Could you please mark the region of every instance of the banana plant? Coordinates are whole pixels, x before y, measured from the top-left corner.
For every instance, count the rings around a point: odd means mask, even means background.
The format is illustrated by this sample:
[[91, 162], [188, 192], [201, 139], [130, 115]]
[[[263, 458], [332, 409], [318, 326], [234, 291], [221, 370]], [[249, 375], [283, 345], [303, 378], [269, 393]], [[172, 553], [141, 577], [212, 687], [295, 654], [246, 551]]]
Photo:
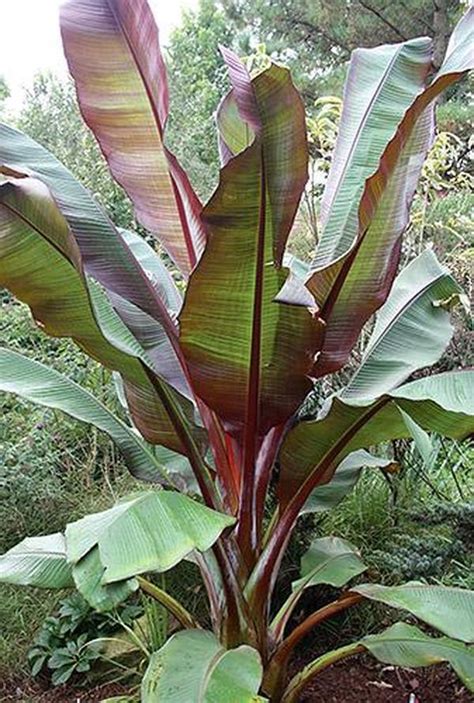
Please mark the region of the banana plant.
[[[306, 263], [285, 255], [285, 248], [307, 181], [308, 151], [303, 104], [287, 70], [273, 63], [254, 76], [230, 49], [221, 48], [232, 86], [215, 115], [222, 163], [219, 182], [209, 202], [202, 205], [181, 165], [167, 146], [168, 84], [155, 21], [146, 0], [68, 0], [61, 9], [62, 40], [84, 120], [94, 133], [112, 173], [134, 203], [136, 219], [150, 236], [118, 230], [86, 189], [44, 148], [8, 125], [0, 126], [0, 284], [29, 306], [35, 320], [48, 336], [69, 338], [114, 375], [126, 410], [120, 418], [79, 385], [37, 362], [3, 347], [0, 352], [0, 389], [66, 413], [107, 433], [120, 449], [132, 475], [149, 485], [105, 510], [69, 524], [63, 533], [27, 538], [0, 558], [0, 581], [49, 588], [75, 587], [98, 611], [112, 608], [139, 588], [168, 607], [182, 627], [151, 659], [142, 684], [143, 703], [297, 701], [306, 684], [332, 663], [365, 650], [383, 662], [410, 667], [448, 661], [471, 691], [474, 685], [474, 594], [465, 590], [414, 583], [391, 587], [359, 581], [366, 567], [355, 546], [334, 536], [315, 538], [302, 562], [301, 576], [278, 611], [275, 607], [275, 585], [285, 549], [302, 513], [329, 510], [351, 490], [364, 466], [390, 470], [390, 462], [366, 451], [391, 439], [411, 437], [426, 452], [432, 431], [460, 441], [474, 432], [474, 371], [458, 370], [437, 375], [412, 374], [437, 362], [451, 340], [450, 308], [464, 298], [461, 288], [429, 249], [398, 273], [402, 239], [420, 171], [432, 141], [436, 97], [473, 67], [474, 9], [470, 9], [454, 30], [442, 66], [432, 73], [432, 40], [425, 38], [353, 52], [346, 82], [341, 122], [320, 212], [321, 233], [314, 261]], [[288, 682], [286, 667], [297, 643], [326, 618], [369, 599], [409, 612], [443, 634], [438, 638], [404, 623], [322, 655]], [[185, 607], [146, 576], [171, 569], [183, 558], [197, 563], [208, 597], [212, 631], [207, 631]], [[367, 321], [374, 322], [362, 359], [346, 387], [327, 398], [317, 380], [344, 367]], [[291, 615], [304, 590], [322, 582], [342, 589], [340, 597], [292, 627]], [[319, 415], [306, 420], [301, 411], [309, 394], [319, 394]]]

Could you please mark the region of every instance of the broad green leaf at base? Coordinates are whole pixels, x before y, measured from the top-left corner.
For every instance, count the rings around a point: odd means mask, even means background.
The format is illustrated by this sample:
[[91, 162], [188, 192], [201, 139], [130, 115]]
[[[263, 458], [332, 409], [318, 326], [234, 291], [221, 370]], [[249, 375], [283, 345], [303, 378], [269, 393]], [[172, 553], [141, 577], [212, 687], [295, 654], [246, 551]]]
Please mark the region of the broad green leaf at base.
[[142, 683], [142, 703], [264, 703], [265, 699], [258, 696], [263, 671], [259, 654], [255, 649], [244, 645], [232, 650], [225, 650], [212, 633], [198, 630], [191, 630], [175, 634], [159, 651], [153, 654]]
[[67, 558], [75, 564], [97, 545], [100, 553], [100, 561], [105, 568], [102, 583], [113, 583], [149, 571], [167, 571], [194, 550], [205, 551], [210, 548], [225, 528], [233, 524], [234, 518], [217, 512], [179, 493], [168, 491], [149, 491], [128, 497], [109, 510], [87, 516], [66, 526]]

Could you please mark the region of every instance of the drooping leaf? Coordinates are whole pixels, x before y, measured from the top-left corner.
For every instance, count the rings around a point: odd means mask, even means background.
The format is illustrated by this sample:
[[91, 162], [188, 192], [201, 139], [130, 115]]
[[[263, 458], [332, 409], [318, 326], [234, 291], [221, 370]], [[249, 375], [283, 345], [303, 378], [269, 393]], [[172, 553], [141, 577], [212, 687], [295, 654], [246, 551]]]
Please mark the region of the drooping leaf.
[[217, 512], [179, 493], [166, 491], [150, 491], [126, 498], [108, 510], [88, 516], [68, 525], [66, 529], [67, 552], [69, 561], [75, 564], [98, 545], [101, 565], [105, 568], [102, 583], [107, 584], [149, 571], [166, 571], [183, 559], [187, 554], [196, 549], [203, 552], [210, 548], [224, 529], [234, 523], [234, 518]]
[[381, 661], [387, 664], [412, 668], [426, 666], [442, 662], [448, 662], [469, 690], [474, 692], [474, 647], [466, 645], [458, 641], [445, 637], [434, 638], [427, 635], [415, 627], [404, 623], [397, 623], [382, 633], [365, 637], [359, 642], [373, 655]]
[[[108, 296], [118, 315], [147, 353], [147, 357], [165, 380], [188, 399], [193, 401], [193, 396], [184, 372], [182, 364], [178, 358], [173, 340], [161, 323], [130, 301], [115, 293], [109, 291]], [[125, 230], [120, 230], [121, 235], [151, 281], [165, 307], [174, 326], [182, 303], [182, 298], [170, 273], [156, 253], [146, 241], [136, 233]]]
[[37, 322], [52, 336], [71, 337], [84, 351], [110, 369], [120, 372], [124, 379], [129, 406], [136, 425], [150, 442], [167, 446], [175, 451], [182, 451], [182, 445], [158, 394], [158, 388], [170, 396], [174, 402], [187, 409], [188, 417], [193, 417], [193, 406], [156, 376], [154, 386], [144, 368], [152, 366], [141, 347], [117, 315], [99, 287], [90, 283], [83, 274], [80, 252], [68, 226], [45, 185], [34, 178], [11, 179], [0, 185], [0, 282], [30, 307]]
[[60, 532], [50, 535], [26, 538], [0, 557], [0, 582], [21, 585], [33, 586], [41, 588], [67, 588], [73, 585], [71, 568], [66, 559], [66, 547], [64, 537]]
[[166, 465], [167, 454], [161, 461], [152, 448], [143, 441], [140, 436], [112, 413], [99, 401], [86, 390], [54, 370], [8, 349], [0, 348], [0, 391], [14, 393], [35, 403], [63, 411], [75, 418], [93, 425], [110, 436], [122, 452], [133, 475], [142, 480], [161, 482], [173, 484], [173, 477], [167, 472]]
[[376, 316], [376, 322], [358, 369], [340, 395], [341, 399], [349, 401], [356, 400], [372, 401], [399, 385], [413, 372], [438, 360], [452, 337], [453, 329], [448, 311], [438, 304], [439, 301], [462, 295], [462, 290], [445, 267], [440, 265], [432, 250], [426, 250], [409, 264], [397, 277], [387, 300]]
[[70, 71], [75, 81], [81, 110], [85, 120], [96, 136], [114, 177], [126, 191], [134, 204], [137, 218], [150, 231], [157, 236], [183, 274], [188, 275], [201, 255], [206, 237], [200, 218], [201, 205], [185, 173], [174, 156], [163, 144], [165, 126], [168, 115], [168, 88], [165, 67], [159, 44], [157, 28], [147, 0], [69, 0], [61, 8], [61, 29], [64, 48]]
[[420, 427], [411, 417], [411, 416], [399, 407], [399, 411], [401, 415], [419, 453], [424, 462], [424, 464], [428, 466], [434, 454], [434, 448], [430, 437], [427, 432]]
[[224, 649], [212, 633], [198, 630], [189, 630], [173, 635], [161, 649], [153, 654], [142, 682], [141, 693], [143, 703], [182, 703], [187, 700], [196, 703], [221, 703], [225, 700], [234, 703], [264, 703], [265, 699], [258, 696], [263, 670], [258, 651], [245, 645], [229, 650]]
[[372, 455], [363, 449], [351, 453], [338, 465], [330, 482], [317, 487], [311, 494], [300, 513], [301, 514], [325, 512], [332, 509], [342, 501], [345, 496], [349, 494], [356, 484], [363, 468], [368, 467], [381, 468], [388, 471], [395, 471], [397, 464], [391, 459]]
[[[413, 40], [397, 47], [383, 47], [355, 52], [348, 80], [339, 140], [327, 189], [323, 211], [324, 226], [314, 265], [315, 270], [307, 284], [322, 309], [321, 313], [327, 324], [324, 346], [312, 372], [317, 376], [339, 369], [346, 361], [363, 325], [387, 297], [397, 268], [402, 234], [408, 222], [409, 209], [427, 150], [431, 143], [433, 131], [433, 101], [441, 91], [460, 78], [473, 64], [471, 47], [474, 39], [474, 8], [470, 8], [452, 36], [444, 63], [428, 87], [424, 87], [424, 74], [430, 67], [429, 45], [426, 40]], [[402, 80], [388, 101], [382, 86], [392, 73]], [[387, 72], [382, 68], [389, 50], [399, 57], [392, 65], [386, 64]], [[373, 100], [365, 101], [359, 97], [362, 84], [366, 89]], [[382, 106], [384, 111], [373, 131], [371, 123]], [[406, 64], [407, 52], [412, 54], [412, 66]], [[378, 138], [384, 128], [389, 128], [379, 143]], [[370, 148], [364, 152], [364, 146], [370, 138]], [[402, 78], [402, 68], [408, 69]], [[398, 65], [404, 54], [406, 60]]]
[[395, 586], [385, 586], [377, 584], [361, 584], [356, 586], [352, 590], [371, 600], [381, 602], [393, 607], [406, 610], [450, 637], [469, 643], [474, 642], [474, 591], [465, 589], [419, 583], [414, 582]]
[[307, 153], [303, 106], [286, 70], [274, 65], [251, 81], [228, 52], [226, 56], [234, 86], [234, 93], [243, 121], [254, 108], [253, 123], [261, 119], [255, 139], [250, 147], [227, 163], [222, 171], [219, 187], [202, 213], [211, 233], [207, 248], [189, 283], [184, 306], [180, 316], [181, 342], [196, 392], [217, 414], [236, 427], [253, 426], [253, 436], [263, 434], [292, 414], [310, 388], [307, 372], [320, 333], [319, 326], [305, 309], [274, 303], [275, 299], [288, 274], [281, 266], [283, 250], [307, 176]]
[[324, 418], [299, 423], [287, 435], [280, 451], [281, 470], [278, 491], [282, 507], [287, 504], [304, 484], [304, 494], [308, 493], [308, 498], [313, 489], [330, 481], [338, 464], [349, 454], [358, 449], [370, 447], [385, 441], [412, 436], [399, 408], [409, 415], [422, 429], [453, 438], [462, 439], [474, 432], [474, 371], [454, 371], [420, 379], [401, 386], [375, 402], [365, 405], [347, 404], [335, 396]]
[[155, 288], [140, 266], [127, 245], [105, 213], [87, 190], [54, 156], [28, 136], [4, 124], [0, 124], [0, 173], [11, 170], [16, 173], [35, 177], [44, 182], [52, 193], [57, 206], [67, 221], [79, 248], [86, 273], [98, 281], [108, 290], [131, 302], [160, 322], [170, 335], [177, 333]]
[[123, 580], [109, 584], [104, 584], [103, 581], [105, 569], [101, 562], [98, 548], [94, 547], [72, 567], [72, 574], [76, 588], [92, 607], [99, 612], [105, 612], [114, 609], [129, 596], [138, 589], [139, 585], [136, 579], [132, 578]]

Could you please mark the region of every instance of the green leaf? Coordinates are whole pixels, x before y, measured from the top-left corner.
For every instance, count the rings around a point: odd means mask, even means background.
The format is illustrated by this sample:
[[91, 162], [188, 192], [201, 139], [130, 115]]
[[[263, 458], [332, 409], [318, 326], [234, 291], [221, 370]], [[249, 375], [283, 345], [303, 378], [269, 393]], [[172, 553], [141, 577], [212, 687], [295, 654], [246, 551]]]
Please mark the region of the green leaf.
[[57, 207], [48, 189], [40, 181], [30, 178], [10, 179], [0, 187], [0, 283], [29, 305], [35, 318], [48, 334], [59, 337], [71, 337], [84, 351], [110, 369], [120, 372], [124, 379], [128, 403], [135, 423], [141, 432], [151, 443], [164, 445], [176, 451], [182, 451], [182, 445], [164, 408], [161, 397], [165, 393], [172, 403], [182, 406], [191, 423], [193, 416], [193, 405], [156, 376], [153, 384], [144, 367], [154, 370], [152, 364], [139, 344], [114, 311], [101, 288], [84, 278], [79, 250], [66, 221]]
[[403, 233], [408, 223], [409, 209], [425, 157], [433, 137], [433, 102], [440, 92], [459, 79], [474, 65], [471, 50], [474, 34], [471, 8], [453, 33], [444, 63], [428, 85], [426, 78], [431, 66], [430, 43], [428, 39], [417, 39], [401, 44], [354, 52], [347, 81], [339, 136], [322, 205], [323, 230], [308, 286], [318, 302], [327, 325], [323, 348], [312, 372], [318, 377], [343, 367], [364, 324], [386, 299], [397, 270]]
[[[353, 243], [358, 231], [358, 208], [363, 194], [366, 179], [376, 171], [387, 144], [393, 137], [406, 111], [423, 88], [431, 59], [431, 41], [427, 38], [416, 38], [404, 43], [385, 45], [370, 49], [358, 49], [353, 53], [345, 86], [342, 112], [337, 141], [321, 205], [321, 217], [322, 231], [313, 267], [316, 271], [322, 270], [345, 254]], [[321, 293], [319, 285], [316, 296], [318, 300]]]
[[351, 589], [369, 599], [384, 603], [390, 606], [406, 610], [425, 622], [451, 637], [470, 643], [474, 642], [474, 592], [465, 589], [412, 582], [398, 586], [385, 586], [377, 584], [364, 584], [358, 585]]
[[307, 151], [303, 104], [291, 81], [288, 71], [274, 65], [251, 81], [236, 56], [226, 52], [235, 98], [242, 114], [248, 97], [254, 114], [242, 118], [258, 124], [258, 133], [250, 147], [227, 163], [222, 171], [219, 186], [202, 213], [211, 233], [206, 250], [190, 279], [184, 306], [180, 316], [180, 340], [196, 393], [221, 417], [239, 430], [246, 423], [249, 436], [263, 435], [272, 427], [285, 421], [296, 409], [311, 387], [307, 374], [320, 334], [320, 326], [305, 308], [275, 303], [275, 299], [288, 276], [288, 271], [281, 267], [284, 248], [307, 177]]
[[245, 150], [254, 140], [255, 134], [250, 125], [241, 117], [235, 96], [232, 89], [221, 101], [216, 112], [216, 120], [219, 138], [219, 149], [222, 166], [226, 165], [231, 158]]
[[[8, 349], [0, 348], [0, 391], [14, 393], [35, 403], [60, 410], [75, 418], [93, 425], [110, 436], [122, 452], [133, 475], [142, 480], [161, 482], [172, 484], [173, 480], [166, 468], [168, 454], [158, 457], [153, 448], [146, 444], [136, 432], [120, 420], [86, 390], [54, 370]], [[185, 461], [181, 455], [172, 455]]]
[[108, 510], [88, 516], [68, 525], [66, 529], [66, 537], [68, 560], [75, 564], [97, 545], [99, 549], [100, 561], [105, 568], [102, 583], [107, 584], [149, 571], [166, 571], [175, 565], [194, 549], [204, 552], [216, 541], [223, 530], [234, 523], [234, 518], [217, 512], [176, 492], [162, 491], [149, 492], [129, 497]]
[[245, 644], [233, 650], [225, 650], [212, 633], [195, 630], [189, 630], [175, 634], [158, 652], [153, 654], [142, 682], [141, 699], [143, 703], [182, 703], [187, 700], [196, 703], [221, 703], [225, 700], [234, 703], [255, 703], [267, 700], [257, 695], [261, 682], [263, 669], [258, 652]]
[[361, 559], [358, 549], [349, 542], [338, 537], [331, 536], [313, 540], [308, 550], [304, 555], [301, 562], [301, 578], [292, 583], [292, 592], [272, 621], [272, 629], [277, 636], [282, 634], [288, 621], [304, 590], [310, 587], [322, 584], [327, 584], [340, 588], [353, 578], [368, 569]]
[[172, 275], [159, 255], [151, 245], [141, 236], [135, 232], [120, 228], [119, 233], [155, 288], [159, 292], [159, 296], [168, 311], [173, 315], [178, 314], [182, 304], [182, 295], [177, 287]]
[[349, 402], [365, 400], [369, 402], [398, 386], [416, 370], [436, 363], [448, 344], [453, 333], [449, 312], [435, 303], [440, 300], [462, 295], [462, 290], [451, 275], [448, 269], [440, 264], [432, 250], [426, 250], [409, 264], [396, 278], [388, 299], [378, 313], [373, 331], [357, 370], [340, 395], [341, 399]]
[[146, 0], [135, 0], [132, 13], [126, 0], [96, 0], [93, 6], [88, 0], [72, 0], [61, 7], [61, 30], [65, 54], [76, 85], [80, 107], [85, 120], [94, 133], [107, 159], [113, 175], [134, 203], [136, 216], [143, 226], [156, 235], [182, 272], [187, 276], [198, 260], [207, 239], [200, 217], [201, 205], [180, 165], [163, 143], [165, 126], [168, 114], [168, 90], [165, 65], [161, 53], [155, 21]]
[[428, 433], [423, 430], [406, 412], [399, 408], [399, 411], [404, 420], [406, 426], [425, 465], [428, 466], [434, 454], [434, 448]]
[[436, 638], [430, 637], [422, 632], [418, 628], [402, 623], [397, 623], [381, 633], [365, 637], [359, 642], [378, 659], [387, 664], [411, 668], [427, 666], [441, 662], [448, 662], [452, 667], [469, 690], [474, 692], [474, 647], [469, 647], [462, 643], [446, 637]]
[[301, 578], [291, 584], [293, 592], [300, 591], [306, 588], [320, 584], [327, 584], [337, 587], [342, 587], [350, 580], [366, 570], [366, 566], [363, 562], [356, 547], [347, 541], [337, 537], [326, 537], [313, 540], [308, 550], [303, 557], [301, 563]]
[[103, 584], [105, 568], [101, 562], [99, 550], [96, 546], [72, 566], [73, 577], [77, 589], [92, 607], [99, 612], [105, 612], [114, 609], [130, 595], [138, 589], [138, 582], [134, 579], [121, 580], [111, 584]]
[[73, 585], [71, 573], [71, 568], [66, 559], [66, 547], [64, 537], [60, 532], [50, 535], [26, 538], [0, 557], [0, 582], [21, 585], [26, 585], [44, 588], [67, 588]]
[[299, 423], [287, 434], [280, 452], [281, 471], [278, 491], [281, 504], [285, 505], [304, 484], [308, 496], [313, 489], [330, 481], [339, 463], [349, 454], [358, 449], [367, 448], [392, 439], [410, 437], [411, 433], [399, 408], [409, 415], [423, 430], [435, 432], [454, 439], [462, 439], [474, 432], [474, 370], [448, 372], [420, 379], [404, 385], [371, 404], [361, 405], [343, 403], [338, 397], [334, 397], [325, 415], [319, 419]]
[[[162, 378], [187, 398], [193, 401], [193, 397], [183, 370], [182, 365], [177, 356], [174, 345], [173, 337], [167, 327], [132, 302], [115, 293], [108, 291], [108, 297], [119, 316], [146, 352], [147, 356]], [[146, 241], [136, 233], [125, 230], [120, 230], [120, 234], [151, 282], [172, 321], [174, 336], [178, 334], [176, 319], [182, 305], [182, 297], [176, 286], [172, 276], [158, 255]]]
[[51, 679], [54, 686], [58, 686], [63, 684], [67, 682], [71, 677], [76, 669], [76, 665], [75, 664], [71, 666], [67, 666], [56, 669], [53, 671]]
[[370, 467], [392, 470], [396, 465], [393, 460], [381, 457], [374, 456], [364, 450], [357, 450], [345, 458], [338, 466], [330, 482], [317, 487], [311, 494], [300, 513], [301, 515], [309, 513], [316, 513], [328, 511], [332, 509], [341, 502], [346, 495], [353, 489], [358, 480], [363, 468]]
[[0, 124], [0, 173], [13, 170], [14, 173], [35, 177], [44, 182], [51, 192], [60, 211], [67, 221], [79, 248], [86, 272], [112, 292], [129, 301], [163, 324], [165, 328], [172, 330], [173, 326], [163, 303], [157, 295], [157, 290], [147, 276], [126, 244], [125, 238], [120, 236], [105, 212], [83, 185], [54, 156], [28, 136], [4, 124]]

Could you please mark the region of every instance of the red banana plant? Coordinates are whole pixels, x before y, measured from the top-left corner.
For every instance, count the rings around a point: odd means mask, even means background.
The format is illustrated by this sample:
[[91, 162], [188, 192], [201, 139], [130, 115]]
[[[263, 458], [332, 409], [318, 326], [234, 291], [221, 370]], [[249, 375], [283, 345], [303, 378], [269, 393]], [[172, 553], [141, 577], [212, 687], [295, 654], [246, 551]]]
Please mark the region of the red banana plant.
[[[393, 438], [412, 437], [423, 452], [430, 443], [428, 431], [461, 440], [474, 432], [473, 371], [456, 371], [409, 381], [411, 374], [436, 362], [452, 338], [449, 309], [464, 293], [429, 249], [397, 274], [401, 244], [418, 178], [433, 135], [435, 98], [473, 67], [474, 10], [469, 10], [454, 30], [442, 68], [432, 75], [432, 41], [425, 38], [354, 52], [347, 77], [340, 130], [321, 207], [322, 233], [314, 261], [290, 270], [284, 252], [307, 180], [308, 154], [304, 106], [287, 70], [275, 64], [253, 77], [234, 53], [222, 47], [232, 88], [219, 107], [216, 120], [222, 165], [218, 186], [203, 207], [182, 167], [166, 145], [168, 84], [155, 21], [146, 0], [67, 0], [60, 13], [64, 48], [84, 119], [94, 133], [113, 174], [133, 202], [137, 221], [159, 242], [186, 285], [184, 301], [167, 264], [138, 233], [118, 231], [92, 197], [56, 159], [28, 137], [7, 126], [0, 126], [0, 283], [29, 306], [37, 323], [51, 336], [67, 337], [118, 377], [127, 418], [118, 417], [78, 385], [42, 365], [5, 348], [0, 350], [0, 389], [61, 410], [108, 433], [121, 450], [133, 475], [156, 486], [67, 526], [65, 533], [26, 539], [0, 558], [0, 581], [53, 588], [75, 586], [97, 610], [108, 610], [139, 588], [161, 601], [184, 627], [151, 657], [140, 695], [145, 703], [231, 700], [295, 702], [308, 681], [336, 660], [367, 650], [383, 661], [411, 667], [446, 660], [472, 689], [474, 653], [466, 644], [474, 640], [474, 593], [414, 583], [392, 588], [359, 583], [291, 629], [291, 615], [304, 589], [322, 582], [343, 588], [366, 568], [354, 546], [334, 537], [315, 539], [302, 562], [302, 575], [279, 611], [275, 610], [275, 587], [282, 558], [301, 514], [331, 509], [353, 487], [363, 466], [390, 468], [391, 462], [364, 450]], [[365, 599], [403, 608], [445, 633], [437, 639], [403, 623], [318, 658], [287, 683], [287, 661], [301, 638], [327, 618]], [[214, 633], [206, 632], [178, 601], [142, 576], [168, 570], [183, 558], [192, 558], [202, 571]], [[378, 312], [362, 361], [345, 388], [325, 399], [313, 380], [340, 369], [347, 361], [365, 323]], [[314, 419], [304, 420], [300, 411], [309, 395], [319, 395], [321, 409]]]

